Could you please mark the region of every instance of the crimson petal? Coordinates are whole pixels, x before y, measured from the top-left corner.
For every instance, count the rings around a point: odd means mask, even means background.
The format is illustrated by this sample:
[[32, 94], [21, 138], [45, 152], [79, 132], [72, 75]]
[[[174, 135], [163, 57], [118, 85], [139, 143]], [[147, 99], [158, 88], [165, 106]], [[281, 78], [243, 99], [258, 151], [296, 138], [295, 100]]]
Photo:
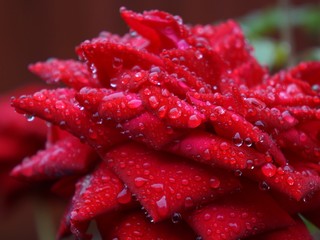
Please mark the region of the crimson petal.
[[185, 162], [181, 159], [175, 156], [166, 154], [160, 154], [151, 150], [148, 150], [141, 146], [134, 144], [126, 144], [113, 150], [106, 154], [104, 158], [115, 172], [128, 186], [131, 191], [136, 194], [137, 198], [151, 216], [154, 221], [157, 222], [162, 219], [170, 217], [173, 213], [192, 208], [202, 203], [207, 202], [231, 191], [239, 187], [239, 183], [236, 177], [220, 169], [206, 169], [193, 162]]
[[179, 48], [186, 48], [188, 45], [184, 39], [189, 33], [185, 26], [182, 24], [182, 20], [178, 17], [175, 17], [165, 12], [156, 10], [152, 11], [146, 11], [142, 14], [137, 13], [123, 8], [121, 11], [121, 15], [128, 25], [134, 30], [150, 41], [150, 50], [154, 52], [161, 52], [162, 49]]
[[82, 140], [86, 140], [89, 144], [95, 148], [108, 148], [117, 143], [124, 141], [124, 137], [115, 128], [115, 123], [106, 121], [102, 124], [99, 124], [101, 118], [95, 119], [93, 114], [84, 110], [75, 99], [75, 91], [68, 89], [57, 89], [55, 90], [43, 90], [34, 94], [33, 96], [24, 96], [13, 100], [13, 105], [17, 110], [25, 112], [32, 115], [35, 115], [43, 119], [51, 122], [67, 130]]
[[35, 155], [29, 158], [25, 158], [23, 162], [19, 165], [14, 168], [10, 175], [17, 177], [21, 177], [34, 180], [41, 180], [54, 179], [59, 178], [63, 176], [75, 174], [79, 174], [84, 172], [95, 162], [93, 150], [88, 146], [80, 142], [76, 137], [70, 136], [70, 137], [62, 139], [46, 149], [40, 151]]
[[91, 74], [88, 70], [87, 66], [83, 63], [77, 61], [71, 60], [66, 60], [50, 59], [45, 62], [40, 62], [33, 64], [29, 66], [29, 70], [43, 79], [48, 83], [57, 83], [62, 82], [68, 86], [76, 89], [80, 89], [85, 86], [97, 87], [99, 84], [96, 79], [92, 78]]
[[201, 235], [204, 240], [213, 239], [217, 240], [222, 239], [234, 240], [251, 236], [263, 232], [288, 226], [294, 223], [290, 216], [279, 207], [267, 194], [252, 189], [248, 192], [244, 191], [234, 196], [219, 200], [212, 204], [190, 213], [186, 220], [197, 233]]
[[[130, 212], [125, 215], [119, 217], [119, 215], [114, 218], [109, 218], [112, 216], [103, 216], [97, 219], [97, 223], [98, 227], [103, 239], [136, 239], [138, 240], [143, 239], [154, 240], [158, 239], [173, 240], [192, 240], [196, 238], [195, 234], [187, 225], [182, 222], [175, 224], [173, 224], [167, 221], [155, 224], [149, 222], [141, 212]], [[110, 231], [106, 231], [107, 228]]]
[[77, 50], [78, 55], [83, 57], [88, 63], [90, 69], [93, 75], [93, 77], [97, 77], [101, 84], [105, 87], [115, 87], [112, 83], [113, 79], [119, 75], [124, 69], [130, 70], [135, 68], [142, 69], [149, 69], [153, 65], [161, 66], [162, 62], [159, 57], [148, 52], [136, 49], [130, 46], [111, 42], [104, 39], [98, 39], [91, 42], [88, 41], [81, 44]]

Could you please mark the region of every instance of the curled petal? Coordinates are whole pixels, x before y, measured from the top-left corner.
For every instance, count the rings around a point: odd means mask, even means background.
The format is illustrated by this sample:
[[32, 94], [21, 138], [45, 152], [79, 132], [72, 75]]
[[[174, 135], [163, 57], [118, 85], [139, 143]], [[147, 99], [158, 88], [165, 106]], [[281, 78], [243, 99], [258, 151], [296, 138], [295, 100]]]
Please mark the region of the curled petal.
[[121, 16], [131, 28], [150, 41], [149, 49], [154, 52], [159, 52], [163, 49], [178, 48], [185, 48], [189, 45], [184, 40], [189, 33], [186, 27], [182, 24], [182, 20], [178, 17], [175, 17], [168, 13], [156, 10], [152, 11], [146, 11], [142, 14], [137, 13], [123, 8], [121, 11]]

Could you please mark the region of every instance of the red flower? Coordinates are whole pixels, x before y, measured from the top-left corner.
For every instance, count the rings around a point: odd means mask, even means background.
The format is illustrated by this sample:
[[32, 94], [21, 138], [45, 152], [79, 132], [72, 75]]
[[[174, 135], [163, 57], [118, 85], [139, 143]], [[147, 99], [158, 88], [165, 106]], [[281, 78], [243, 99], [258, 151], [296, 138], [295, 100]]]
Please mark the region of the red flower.
[[319, 165], [320, 147], [320, 62], [303, 63], [291, 69], [272, 75], [255, 60], [238, 24], [232, 21], [215, 26], [184, 26], [180, 18], [161, 11], [151, 11], [140, 14], [123, 9], [120, 13], [131, 29], [130, 33], [122, 37], [104, 32], [99, 37], [81, 44], [76, 49], [81, 61], [55, 59], [31, 65], [30, 70], [49, 83], [64, 83], [66, 87], [53, 90], [44, 90], [13, 100], [13, 105], [18, 111], [39, 117], [69, 132], [80, 139], [82, 144], [73, 137], [63, 132], [42, 151], [25, 161], [14, 169], [13, 174], [39, 180], [56, 179], [55, 190], [68, 194], [75, 182], [75, 191], [60, 229], [59, 237], [71, 231], [79, 240], [88, 237], [86, 230], [90, 221], [95, 219], [101, 236], [106, 239], [195, 239], [244, 239], [248, 238], [261, 239], [312, 239], [298, 215], [303, 215], [319, 226], [320, 206], [320, 169]]

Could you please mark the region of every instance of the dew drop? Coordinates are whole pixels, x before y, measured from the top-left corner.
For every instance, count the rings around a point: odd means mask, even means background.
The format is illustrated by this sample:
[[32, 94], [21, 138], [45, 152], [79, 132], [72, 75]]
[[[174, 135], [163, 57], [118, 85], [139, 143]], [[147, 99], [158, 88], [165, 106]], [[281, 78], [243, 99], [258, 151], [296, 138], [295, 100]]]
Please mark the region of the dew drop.
[[252, 139], [248, 137], [244, 139], [244, 143], [247, 147], [251, 147], [253, 144], [252, 140], [250, 140]]
[[295, 181], [294, 180], [290, 175], [287, 179], [288, 186], [289, 185], [291, 186], [294, 185]]
[[148, 100], [149, 100], [149, 103], [152, 108], [154, 108], [158, 107], [159, 103], [159, 102], [156, 96], [150, 96]]
[[214, 189], [215, 189], [219, 188], [220, 184], [220, 180], [218, 178], [214, 177], [212, 177], [212, 179], [211, 177], [209, 181], [210, 183], [210, 187]]
[[203, 58], [203, 56], [201, 52], [200, 51], [196, 51], [195, 53], [195, 57], [199, 60]]
[[196, 115], [191, 115], [188, 120], [188, 127], [193, 128], [194, 128], [198, 127], [201, 123], [202, 122], [200, 118]]
[[47, 98], [46, 97], [42, 92], [37, 92], [33, 94], [33, 98], [38, 101], [43, 101]]
[[113, 61], [112, 66], [114, 69], [118, 69], [122, 68], [123, 64], [123, 60], [121, 58], [115, 57], [114, 57]]
[[211, 219], [211, 214], [207, 213], [205, 213], [204, 216], [204, 220], [207, 221]]
[[234, 171], [234, 175], [237, 177], [241, 177], [242, 175], [242, 171], [238, 169]]
[[190, 208], [194, 206], [194, 203], [191, 197], [186, 197], [184, 202], [184, 206], [187, 208]]
[[128, 190], [126, 186], [125, 188], [124, 188], [118, 193], [117, 197], [117, 201], [122, 204], [126, 204], [130, 202], [131, 200], [131, 194]]
[[157, 202], [156, 200], [156, 205], [158, 214], [162, 217], [164, 217], [169, 213], [169, 209], [167, 205], [166, 196], [162, 196]]
[[232, 140], [234, 144], [238, 147], [242, 146], [243, 142], [243, 140], [240, 135], [238, 131], [233, 137]]
[[144, 185], [145, 185], [148, 180], [142, 177], [138, 177], [134, 179], [134, 182], [136, 187], [140, 187]]
[[270, 186], [264, 181], [263, 181], [259, 183], [259, 189], [265, 191], [269, 190], [270, 188]]
[[138, 108], [142, 105], [142, 101], [138, 99], [132, 99], [134, 100], [130, 100], [127, 105], [129, 105], [127, 106], [131, 109], [135, 109]]
[[61, 110], [65, 109], [66, 106], [64, 102], [59, 100], [55, 102], [55, 108], [59, 110]]
[[277, 168], [274, 164], [270, 163], [268, 163], [264, 164], [261, 168], [261, 170], [264, 176], [265, 175], [267, 177], [272, 177], [276, 174], [277, 170]]
[[173, 213], [171, 219], [174, 224], [175, 224], [179, 223], [182, 219], [182, 217], [180, 213]]
[[25, 116], [28, 122], [32, 122], [35, 118], [35, 116], [30, 114], [26, 114], [23, 116]]
[[180, 117], [181, 116], [181, 112], [180, 110], [176, 108], [173, 108], [169, 110], [169, 114], [168, 115], [170, 119], [176, 119]]

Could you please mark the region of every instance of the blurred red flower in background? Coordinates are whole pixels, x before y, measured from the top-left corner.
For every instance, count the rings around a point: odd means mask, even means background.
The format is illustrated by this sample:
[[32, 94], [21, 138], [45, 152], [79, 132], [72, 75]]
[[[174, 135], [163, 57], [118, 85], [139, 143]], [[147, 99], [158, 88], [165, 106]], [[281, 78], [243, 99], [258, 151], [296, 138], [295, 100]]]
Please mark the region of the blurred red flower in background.
[[302, 239], [311, 239], [309, 232], [298, 216], [302, 215], [319, 226], [320, 200], [319, 158], [320, 154], [320, 62], [308, 62], [272, 75], [256, 61], [237, 23], [229, 21], [216, 26], [184, 25], [179, 17], [158, 11], [151, 11], [140, 14], [122, 8], [121, 15], [130, 27], [130, 33], [120, 36], [104, 32], [97, 38], [82, 43], [76, 50], [81, 61], [52, 59], [29, 66], [32, 71], [49, 83], [62, 83], [67, 86], [51, 90], [46, 89], [14, 99], [12, 103], [18, 112], [44, 119], [52, 124], [45, 149], [26, 159], [12, 171], [12, 175], [36, 181], [55, 181], [52, 190], [71, 200], [61, 225], [59, 238], [72, 233], [79, 239], [88, 238], [87, 227], [91, 220], [95, 220], [100, 234], [105, 239], [195, 239], [251, 239]]

